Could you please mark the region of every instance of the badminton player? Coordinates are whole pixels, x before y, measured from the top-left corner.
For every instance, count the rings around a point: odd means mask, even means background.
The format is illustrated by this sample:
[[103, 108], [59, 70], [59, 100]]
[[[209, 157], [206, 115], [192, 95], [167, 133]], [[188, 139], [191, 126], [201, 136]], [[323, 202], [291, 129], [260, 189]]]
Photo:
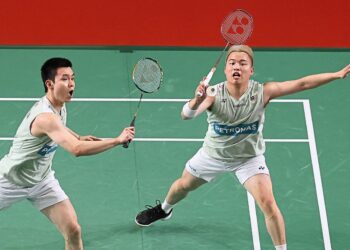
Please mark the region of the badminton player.
[[[284, 220], [274, 198], [269, 171], [264, 159], [265, 145], [262, 134], [264, 122], [264, 111], [270, 100], [279, 97], [321, 86], [334, 80], [346, 77], [350, 70], [350, 65], [337, 72], [312, 75], [295, 80], [280, 82], [270, 82], [263, 84], [251, 79], [254, 72], [253, 63], [253, 50], [248, 46], [242, 45], [240, 46], [233, 46], [228, 49], [225, 69], [226, 81], [208, 88], [201, 82], [195, 91], [194, 98], [185, 104], [181, 113], [183, 119], [191, 119], [200, 115], [203, 111], [207, 112], [208, 130], [203, 145], [199, 150], [186, 164], [181, 177], [172, 184], [163, 202], [148, 208], [137, 215], [135, 220], [138, 225], [148, 226], [160, 219], [166, 220], [170, 218], [173, 212], [173, 207], [189, 193], [204, 184], [211, 181], [220, 174], [227, 173], [233, 173], [242, 185], [254, 198], [264, 215], [267, 229], [277, 250], [287, 250]], [[198, 91], [204, 95], [197, 95]]]
[[59, 145], [70, 153], [76, 156], [93, 155], [112, 148], [134, 138], [134, 127], [129, 127], [124, 129], [118, 137], [110, 139], [102, 140], [93, 136], [80, 136], [65, 126], [67, 117], [65, 103], [71, 100], [76, 86], [71, 62], [63, 58], [51, 58], [44, 63], [41, 69], [42, 78], [46, 94], [31, 108], [24, 118], [18, 129], [9, 153], [0, 160], [0, 210], [7, 208], [16, 202], [26, 199], [32, 203], [34, 207], [48, 217], [56, 226], [65, 239], [65, 250], [83, 250], [83, 245], [80, 226], [77, 220], [77, 216], [72, 204], [55, 177], [52, 168], [52, 161], [56, 150]]

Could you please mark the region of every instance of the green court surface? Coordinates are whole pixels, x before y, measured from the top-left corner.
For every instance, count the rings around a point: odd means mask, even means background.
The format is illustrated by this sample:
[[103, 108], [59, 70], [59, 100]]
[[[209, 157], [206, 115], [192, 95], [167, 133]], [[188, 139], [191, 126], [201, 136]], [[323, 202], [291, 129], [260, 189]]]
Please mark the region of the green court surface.
[[[145, 96], [136, 122], [137, 136], [128, 149], [119, 147], [95, 156], [75, 158], [60, 148], [55, 157], [53, 167], [62, 187], [69, 196], [78, 214], [86, 250], [119, 249], [125, 250], [196, 249], [234, 249], [243, 250], [274, 249], [265, 227], [264, 219], [259, 209], [253, 210], [246, 193], [235, 178], [230, 175], [224, 175], [197, 190], [176, 206], [171, 220], [157, 223], [147, 228], [141, 228], [135, 225], [133, 217], [148, 204], [154, 205], [156, 200], [163, 200], [171, 183], [181, 175], [185, 163], [200, 147], [207, 128], [205, 115], [190, 121], [181, 121], [180, 112], [184, 101], [192, 97], [197, 83], [207, 73], [219, 54], [220, 49], [128, 48], [4, 48], [0, 49], [0, 157], [7, 153], [18, 125], [35, 100], [44, 95], [43, 86], [40, 79], [40, 67], [47, 58], [57, 56], [71, 58], [76, 76], [75, 99], [67, 105], [68, 113], [68, 126], [79, 134], [92, 134], [102, 138], [118, 136], [123, 127], [128, 125], [136, 108], [139, 92], [130, 81], [132, 66], [142, 57], [155, 57], [164, 69], [164, 82], [159, 92]], [[265, 131], [264, 135], [267, 140], [266, 158], [272, 177], [276, 199], [285, 218], [288, 246], [292, 250], [349, 249], [350, 243], [350, 203], [348, 182], [350, 175], [349, 137], [348, 133], [350, 98], [350, 80], [347, 78], [319, 88], [290, 96], [269, 104], [266, 112]], [[350, 51], [256, 50], [255, 55], [255, 73], [253, 78], [261, 82], [288, 80], [315, 73], [335, 71], [349, 63]], [[54, 250], [63, 249], [64, 241], [54, 226], [25, 200], [0, 213], [0, 250]], [[224, 79], [222, 63], [211, 82], [218, 82]], [[254, 214], [258, 223], [254, 229]], [[319, 168], [321, 177], [316, 176]]]

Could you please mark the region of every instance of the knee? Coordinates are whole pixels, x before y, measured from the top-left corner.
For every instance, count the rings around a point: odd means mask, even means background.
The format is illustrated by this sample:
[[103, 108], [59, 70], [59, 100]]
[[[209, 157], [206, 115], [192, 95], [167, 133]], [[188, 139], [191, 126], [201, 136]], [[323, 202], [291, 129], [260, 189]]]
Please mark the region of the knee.
[[258, 202], [261, 209], [265, 216], [266, 217], [272, 217], [276, 215], [279, 211], [278, 207], [273, 197], [264, 197]]
[[76, 240], [81, 238], [81, 228], [78, 222], [73, 222], [69, 224], [66, 231], [66, 235], [69, 241], [72, 240]]
[[195, 189], [196, 187], [189, 182], [185, 180], [181, 179], [179, 179], [178, 182], [178, 188], [181, 189], [182, 192], [186, 192], [187, 193]]

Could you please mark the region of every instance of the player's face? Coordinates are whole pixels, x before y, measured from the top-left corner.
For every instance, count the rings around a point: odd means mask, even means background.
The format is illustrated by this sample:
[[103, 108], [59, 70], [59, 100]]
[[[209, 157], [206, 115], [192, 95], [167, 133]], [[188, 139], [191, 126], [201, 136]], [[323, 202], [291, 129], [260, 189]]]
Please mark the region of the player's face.
[[75, 77], [72, 68], [68, 67], [61, 67], [63, 68], [58, 68], [56, 73], [55, 80], [53, 84], [53, 92], [55, 99], [61, 103], [67, 102], [71, 100], [75, 87]]
[[252, 61], [248, 54], [244, 52], [232, 52], [228, 57], [227, 61], [226, 62], [225, 73], [228, 83], [239, 84], [249, 83], [248, 82], [250, 78], [253, 73]]

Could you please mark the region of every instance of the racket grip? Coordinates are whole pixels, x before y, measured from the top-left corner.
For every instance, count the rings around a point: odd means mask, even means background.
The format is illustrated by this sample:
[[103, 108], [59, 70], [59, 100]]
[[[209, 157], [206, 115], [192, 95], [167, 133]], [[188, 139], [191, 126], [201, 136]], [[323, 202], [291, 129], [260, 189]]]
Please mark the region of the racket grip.
[[[131, 141], [132, 140], [128, 140], [128, 141], [123, 143], [123, 148], [128, 148]], [[136, 114], [130, 124], [130, 127], [134, 127], [135, 126]]]
[[128, 141], [123, 143], [123, 148], [128, 148], [131, 141], [131, 140]]
[[[214, 66], [210, 71], [206, 77], [203, 82], [205, 86], [208, 86], [211, 79], [216, 69]], [[204, 93], [202, 93], [198, 91], [197, 94], [198, 98], [199, 97], [203, 96]]]
[[206, 77], [203, 82], [205, 85], [206, 86], [208, 86], [209, 83], [216, 69], [217, 68], [212, 68], [211, 70]]

